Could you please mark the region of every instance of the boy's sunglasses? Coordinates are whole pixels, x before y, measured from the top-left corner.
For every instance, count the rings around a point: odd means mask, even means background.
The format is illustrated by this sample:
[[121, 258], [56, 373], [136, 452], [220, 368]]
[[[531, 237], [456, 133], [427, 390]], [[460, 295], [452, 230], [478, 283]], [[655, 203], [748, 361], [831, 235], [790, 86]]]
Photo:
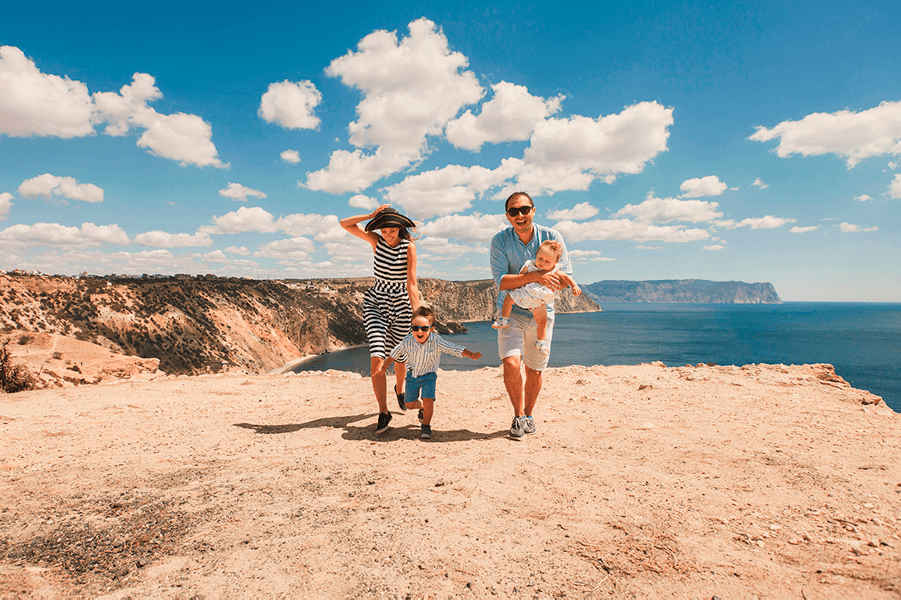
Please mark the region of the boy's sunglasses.
[[412, 331], [428, 331], [430, 328], [430, 326], [418, 326], [412, 325], [414, 326], [411, 326]]
[[514, 217], [518, 215], [527, 215], [533, 210], [534, 206], [522, 206], [518, 207], [514, 207], [508, 208], [506, 212], [510, 217]]

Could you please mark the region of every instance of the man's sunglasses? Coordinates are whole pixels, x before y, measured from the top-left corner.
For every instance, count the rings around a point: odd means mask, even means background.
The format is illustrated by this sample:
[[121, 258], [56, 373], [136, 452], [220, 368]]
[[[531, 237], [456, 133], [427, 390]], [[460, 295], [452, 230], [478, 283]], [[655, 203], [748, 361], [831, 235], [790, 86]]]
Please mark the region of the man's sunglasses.
[[507, 214], [511, 217], [515, 217], [518, 215], [527, 215], [533, 210], [534, 206], [521, 206], [517, 207], [511, 207], [506, 210]]
[[428, 331], [430, 328], [430, 326], [418, 326], [412, 325], [414, 326], [411, 326], [412, 331]]

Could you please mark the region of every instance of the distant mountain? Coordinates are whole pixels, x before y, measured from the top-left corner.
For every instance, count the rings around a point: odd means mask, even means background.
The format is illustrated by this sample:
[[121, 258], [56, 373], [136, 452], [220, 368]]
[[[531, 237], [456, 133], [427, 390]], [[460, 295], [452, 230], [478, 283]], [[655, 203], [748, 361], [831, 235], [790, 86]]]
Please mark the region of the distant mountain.
[[658, 280], [644, 281], [606, 280], [584, 285], [583, 289], [590, 298], [601, 304], [613, 302], [632, 303], [706, 303], [729, 304], [765, 304], [782, 303], [772, 283], [749, 283], [737, 281], [713, 281], [693, 279], [683, 280]]

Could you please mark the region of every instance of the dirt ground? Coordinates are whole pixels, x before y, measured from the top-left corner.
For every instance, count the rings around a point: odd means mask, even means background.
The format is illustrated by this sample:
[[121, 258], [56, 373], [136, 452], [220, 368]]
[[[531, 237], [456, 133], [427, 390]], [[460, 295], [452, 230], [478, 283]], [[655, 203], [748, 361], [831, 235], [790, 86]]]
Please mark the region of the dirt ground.
[[873, 395], [850, 387], [826, 365], [664, 368], [662, 365], [549, 369], [536, 415], [537, 433], [515, 442], [507, 437], [511, 414], [498, 369], [440, 373], [433, 441], [419, 441], [415, 411], [395, 411], [390, 431], [374, 436], [376, 413], [368, 379], [347, 373], [292, 375], [174, 377], [0, 395], [0, 598], [98, 597], [103, 598], [723, 598], [901, 598], [901, 419]]

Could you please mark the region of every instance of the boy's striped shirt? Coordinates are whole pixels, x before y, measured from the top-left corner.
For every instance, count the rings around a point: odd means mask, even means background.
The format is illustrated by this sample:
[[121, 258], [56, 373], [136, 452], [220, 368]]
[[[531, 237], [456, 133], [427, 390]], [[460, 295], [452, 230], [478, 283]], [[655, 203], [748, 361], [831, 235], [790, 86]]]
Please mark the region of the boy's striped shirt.
[[465, 348], [443, 339], [439, 334], [432, 332], [427, 340], [420, 344], [414, 337], [412, 333], [407, 335], [391, 352], [390, 356], [399, 362], [405, 362], [411, 377], [418, 377], [427, 373], [434, 372], [439, 368], [441, 352], [460, 357]]

